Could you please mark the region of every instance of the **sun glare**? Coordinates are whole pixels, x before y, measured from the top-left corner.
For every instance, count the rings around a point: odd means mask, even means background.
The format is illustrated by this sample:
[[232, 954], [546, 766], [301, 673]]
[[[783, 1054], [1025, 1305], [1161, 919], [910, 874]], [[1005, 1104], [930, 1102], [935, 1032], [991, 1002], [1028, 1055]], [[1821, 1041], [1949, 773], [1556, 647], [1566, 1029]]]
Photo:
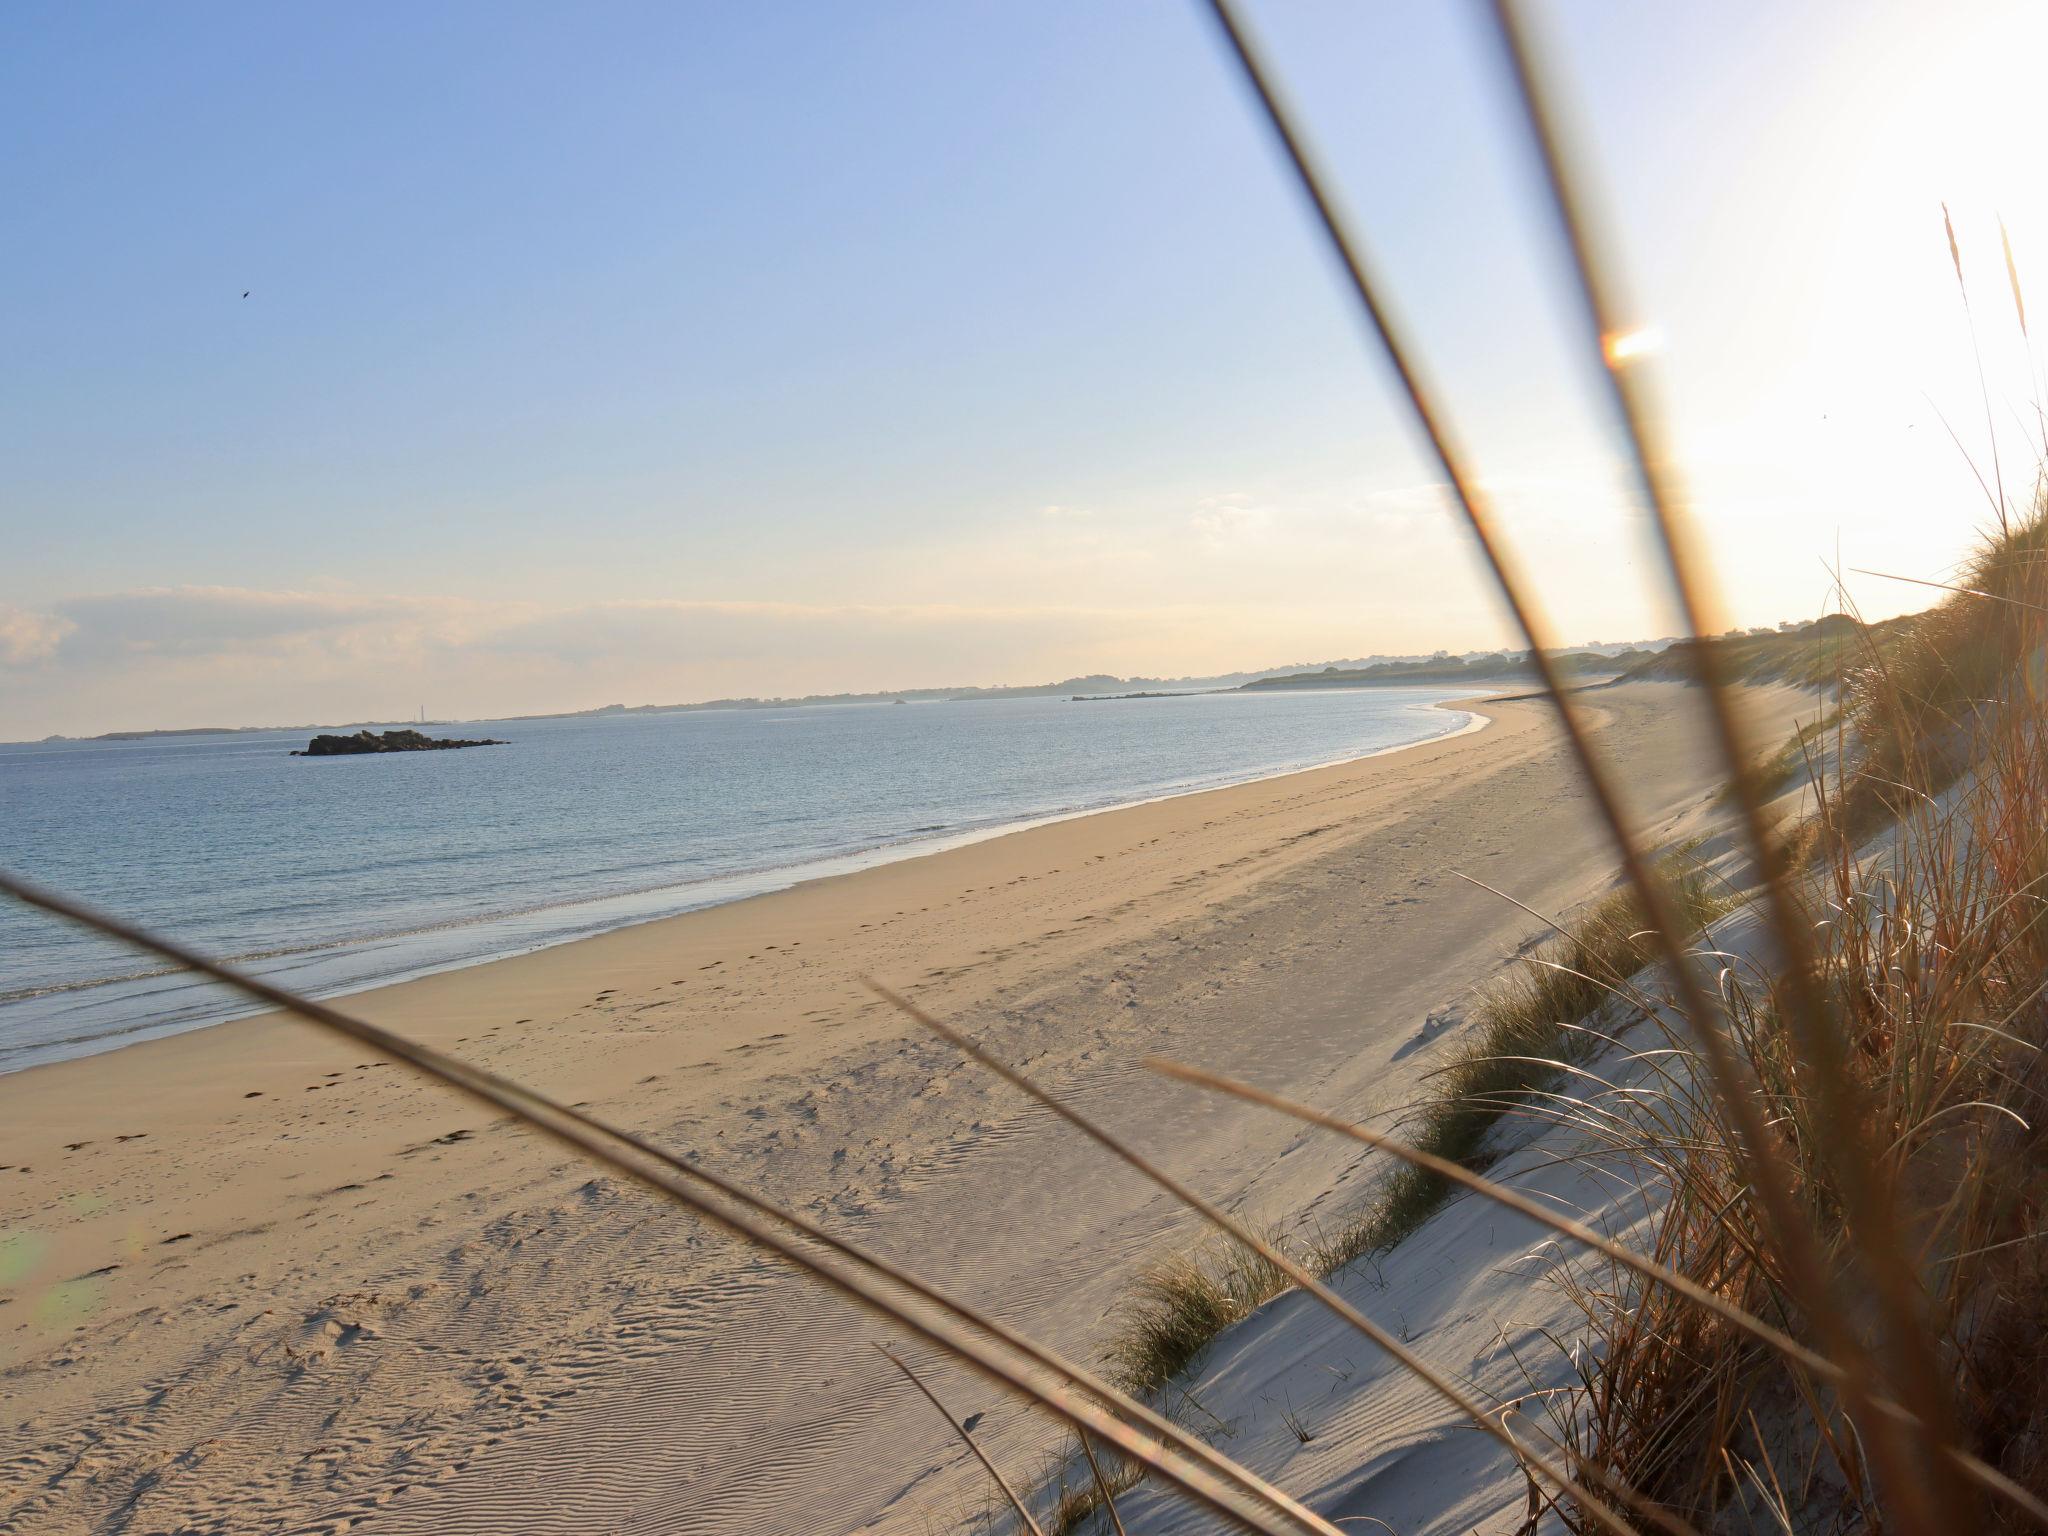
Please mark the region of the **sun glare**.
[[1654, 327], [1638, 327], [1629, 330], [1611, 333], [1602, 338], [1603, 352], [1609, 367], [1619, 367], [1633, 359], [1656, 351], [1661, 344], [1661, 334]]

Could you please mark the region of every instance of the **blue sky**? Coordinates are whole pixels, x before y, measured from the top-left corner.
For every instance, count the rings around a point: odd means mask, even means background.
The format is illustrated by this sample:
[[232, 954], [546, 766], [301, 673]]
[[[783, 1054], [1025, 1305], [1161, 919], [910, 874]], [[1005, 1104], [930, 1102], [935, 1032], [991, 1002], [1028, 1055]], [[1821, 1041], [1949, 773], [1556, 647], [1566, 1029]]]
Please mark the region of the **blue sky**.
[[[1177, 0], [1034, 4], [201, 7], [14, 5], [0, 19], [0, 282], [0, 738], [136, 726], [522, 710], [748, 693], [1046, 679], [1078, 671], [1182, 673], [1505, 639], [1491, 600], [1200, 8]], [[1937, 201], [1957, 203], [2004, 432], [2035, 394], [1994, 255], [2001, 214], [2024, 261], [2043, 225], [2018, 137], [2041, 18], [2022, 6], [1871, 4], [1664, 6], [1613, 3], [1538, 8], [1625, 245], [1708, 534], [1742, 623], [1819, 612], [1830, 559], [1940, 576], [1985, 514], [1938, 410], [1981, 452], [1984, 428]], [[1252, 7], [1539, 576], [1560, 629], [1576, 640], [1669, 631], [1557, 298], [1559, 274], [1476, 5], [1302, 2]], [[1862, 584], [1870, 612], [1920, 605], [1912, 589]]]

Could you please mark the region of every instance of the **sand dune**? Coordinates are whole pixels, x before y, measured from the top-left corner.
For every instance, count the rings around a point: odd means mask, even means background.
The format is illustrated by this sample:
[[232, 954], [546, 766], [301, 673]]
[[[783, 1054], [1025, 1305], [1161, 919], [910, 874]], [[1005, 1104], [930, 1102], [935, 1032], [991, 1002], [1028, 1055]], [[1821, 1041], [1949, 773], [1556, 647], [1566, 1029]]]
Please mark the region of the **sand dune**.
[[[766, 1261], [442, 1092], [295, 1024], [259, 1018], [0, 1079], [0, 1531], [916, 1531], [945, 1527], [985, 1493], [930, 1409], [867, 1346], [888, 1332]], [[349, 1007], [611, 1116], [804, 1209], [1076, 1353], [1088, 1352], [1133, 1270], [1192, 1228], [1160, 1195], [869, 997], [858, 980], [872, 974], [973, 1031], [1209, 1192], [1260, 1216], [1342, 1210], [1361, 1197], [1373, 1169], [1328, 1139], [1157, 1081], [1132, 1063], [1164, 1050], [1362, 1115], [1404, 1103], [1470, 991], [1532, 930], [1529, 918], [1451, 874], [1462, 870], [1553, 910], [1602, 889], [1611, 868], [1543, 705], [1491, 703], [1488, 730], [1338, 767], [1088, 817], [351, 999]], [[1636, 684], [1590, 695], [1646, 825], [1695, 811], [1715, 778], [1682, 687]], [[1056, 1437], [1046, 1423], [939, 1363], [934, 1384], [1020, 1476]], [[1771, 740], [1805, 700], [1776, 692], [1756, 698]]]

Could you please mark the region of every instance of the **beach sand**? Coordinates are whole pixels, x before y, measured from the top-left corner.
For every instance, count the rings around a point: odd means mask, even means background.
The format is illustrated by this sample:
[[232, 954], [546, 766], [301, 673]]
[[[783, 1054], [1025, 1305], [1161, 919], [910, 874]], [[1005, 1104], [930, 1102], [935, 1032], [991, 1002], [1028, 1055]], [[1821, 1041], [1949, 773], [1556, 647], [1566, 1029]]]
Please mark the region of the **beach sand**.
[[[691, 1219], [442, 1091], [297, 1023], [256, 1018], [0, 1078], [0, 1531], [826, 1531], [946, 1529], [987, 1494], [948, 1430], [868, 1345], [894, 1332]], [[346, 1008], [592, 1109], [799, 1208], [1079, 1356], [1100, 1344], [1113, 1303], [1145, 1261], [1196, 1235], [1185, 1212], [861, 989], [871, 975], [975, 1034], [1212, 1196], [1259, 1218], [1336, 1217], [1363, 1199], [1378, 1165], [1287, 1122], [1164, 1083], [1134, 1064], [1169, 1052], [1362, 1117], [1407, 1103], [1469, 997], [1538, 925], [1455, 870], [1554, 912], [1606, 889], [1613, 866], [1543, 703], [1487, 703], [1488, 729], [1334, 767], [1088, 816], [348, 999]], [[1699, 812], [1716, 779], [1689, 689], [1642, 683], [1586, 694], [1642, 824], [1662, 835]], [[1020, 1480], [1059, 1436], [1044, 1419], [916, 1350], [954, 1412], [985, 1412], [982, 1442]], [[1758, 742], [1778, 742], [1810, 695], [1755, 693]]]

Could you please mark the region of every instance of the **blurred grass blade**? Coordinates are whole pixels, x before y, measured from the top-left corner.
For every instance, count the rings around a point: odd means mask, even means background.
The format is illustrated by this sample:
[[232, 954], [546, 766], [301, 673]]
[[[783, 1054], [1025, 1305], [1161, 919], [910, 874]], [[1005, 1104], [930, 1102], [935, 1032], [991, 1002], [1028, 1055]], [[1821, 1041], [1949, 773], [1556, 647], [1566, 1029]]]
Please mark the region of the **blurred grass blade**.
[[1751, 1102], [1752, 1082], [1721, 1033], [1719, 1010], [1691, 970], [1670, 893], [1635, 842], [1612, 781], [1592, 749], [1587, 728], [1551, 660], [1552, 642], [1523, 579], [1494, 528], [1492, 515], [1421, 378], [1419, 368], [1398, 331], [1370, 273], [1361, 243], [1337, 210], [1333, 196], [1276, 84], [1229, 0], [1209, 0], [1216, 17], [1342, 267], [1503, 598], [1528, 647], [1542, 690], [1554, 707], [1576, 767], [1615, 846], [1624, 875], [1642, 903], [1682, 1010], [1695, 1025], [1718, 1083], [1739, 1108], [1746, 1150], [1760, 1185], [1775, 1192], [1776, 1208], [1789, 1216], [1794, 1210], [1774, 1141]]
[[[1727, 1039], [1718, 999], [1710, 998], [1689, 966], [1669, 893], [1635, 843], [1612, 782], [1592, 750], [1585, 726], [1550, 660], [1551, 638], [1494, 528], [1492, 517], [1372, 279], [1360, 243], [1338, 211], [1333, 193], [1231, 0], [1210, 0], [1210, 6], [1345, 273], [1518, 628], [1528, 645], [1543, 690], [1553, 703], [1573, 757], [1600, 819], [1612, 836], [1624, 874], [1644, 905], [1681, 1011], [1692, 1023], [1717, 1090], [1728, 1106], [1752, 1179], [1786, 1250], [1796, 1292], [1814, 1313], [1839, 1319], [1816, 1239], [1793, 1195], [1785, 1160], [1757, 1105], [1753, 1078]], [[1860, 1404], [1867, 1395], [1859, 1385], [1869, 1370], [1859, 1342], [1842, 1327], [1831, 1338], [1832, 1351], [1849, 1372], [1851, 1400]], [[1880, 1440], [1879, 1454], [1890, 1455], [1889, 1444]]]
[[[1647, 1279], [1675, 1291], [1759, 1340], [1831, 1385], [1840, 1387], [1844, 1374], [1839, 1366], [1689, 1277], [1614, 1240], [1595, 1229], [1453, 1161], [1433, 1155], [1386, 1134], [1230, 1077], [1165, 1058], [1151, 1057], [1141, 1064], [1170, 1078], [1256, 1104], [1344, 1136], [1467, 1189], [1590, 1248]], [[1943, 1452], [1965, 1476], [2025, 1510], [2036, 1522], [2048, 1528], [2048, 1503], [1965, 1451], [1949, 1446]], [[1919, 1428], [1903, 1406], [1880, 1400], [1873, 1407], [1895, 1421]]]
[[1077, 1429], [1076, 1436], [1089, 1466], [1097, 1492], [1117, 1536], [1128, 1536], [1116, 1505], [1113, 1492], [1103, 1472], [1086, 1431]]
[[[1279, 1270], [1443, 1398], [1509, 1451], [1517, 1463], [1581, 1503], [1590, 1519], [1613, 1536], [1626, 1536], [1632, 1529], [1561, 1467], [1517, 1439], [1494, 1413], [1383, 1328], [1350, 1305], [1292, 1257], [981, 1046], [889, 988], [870, 980], [867, 984], [875, 994], [1062, 1119]], [[1673, 1536], [1699, 1536], [1691, 1527], [1674, 1520], [1626, 1488], [1611, 1487], [1607, 1490], [1635, 1507]]]
[[1932, 588], [2003, 603], [2036, 613], [2048, 614], [2048, 606], [2023, 601], [2005, 594], [1995, 593], [1976, 588], [1860, 568], [1850, 568], [1852, 573], [1867, 575], [1882, 579]]
[[2018, 322], [2023, 339], [2029, 339], [2022, 288], [2016, 265], [2008, 232], [2001, 216], [1998, 222], [2003, 255]]
[[1045, 1536], [1043, 1531], [1020, 1497], [982, 1449], [969, 1429], [949, 1411], [926, 1382], [904, 1361], [878, 1342], [873, 1346], [898, 1369], [928, 1401], [978, 1461], [1015, 1511], [1022, 1526], [1034, 1536]]
[[2048, 379], [2043, 379], [2032, 343], [2025, 311], [2022, 286], [2008, 231], [2001, 215], [1998, 221], [2002, 250], [2016, 314], [2036, 391], [2034, 403], [2037, 429], [2040, 434], [2039, 450], [2042, 457], [2048, 460]]
[[[1583, 192], [1512, 0], [1488, 0], [1525, 122], [1576, 277], [1586, 336], [1629, 451], [1629, 462], [1657, 532], [1673, 593], [1695, 642], [1689, 649], [1747, 841], [1764, 885], [1765, 906], [1781, 956], [1792, 1021], [1811, 1068], [1812, 1089], [1832, 1135], [1831, 1158], [1849, 1209], [1848, 1233], [1879, 1304], [1902, 1395], [1926, 1433], [1950, 1440], [1954, 1418], [1936, 1354], [1917, 1309], [1918, 1287], [1904, 1256], [1909, 1249], [1888, 1192], [1878, 1187], [1876, 1152], [1864, 1144], [1868, 1114], [1818, 990], [1809, 926], [1778, 842], [1771, 837], [1753, 754], [1738, 720], [1719, 652], [1705, 637], [1724, 628], [1678, 489], [1643, 369], [1613, 355], [1604, 342], [1632, 323], [1604, 242], [1596, 238], [1590, 199]], [[1869, 1356], [1848, 1321], [1857, 1311], [1852, 1298], [1837, 1296], [1802, 1215], [1771, 1186], [1765, 1198], [1771, 1224], [1828, 1350], [1848, 1371], [1844, 1392], [1852, 1413], [1866, 1417], [1874, 1390]], [[1896, 1444], [1896, 1424], [1866, 1424], [1879, 1467], [1901, 1504], [1902, 1528], [1931, 1535], [1970, 1501], [1924, 1435], [1911, 1446]], [[1950, 244], [1961, 282], [1960, 259], [1950, 227]]]
[[[1998, 509], [2001, 532], [2009, 532], [2008, 506], [2003, 488], [1999, 451], [1981, 350], [1974, 327], [1974, 312], [1970, 302], [1960, 257], [1959, 245], [1948, 204], [1944, 200], [1941, 205], [1944, 230], [1956, 277], [1974, 353], [1985, 412], [1987, 432], [1998, 493]], [[2009, 241], [2005, 249], [2010, 257]]]
[[[469, 1097], [488, 1103], [597, 1162], [783, 1258], [794, 1267], [960, 1359], [989, 1379], [1037, 1403], [1078, 1430], [1084, 1427], [1242, 1529], [1267, 1536], [1303, 1531], [1340, 1536], [1336, 1528], [1261, 1479], [1094, 1376], [899, 1268], [716, 1175], [625, 1131], [409, 1038], [252, 976], [169, 939], [1, 871], [0, 893], [81, 925], [237, 989], [247, 996], [364, 1044]], [[928, 1317], [892, 1292], [891, 1285], [939, 1308], [946, 1318]], [[1006, 1349], [991, 1349], [978, 1334], [997, 1339]], [[817, 1250], [823, 1247], [844, 1262], [828, 1262]]]

